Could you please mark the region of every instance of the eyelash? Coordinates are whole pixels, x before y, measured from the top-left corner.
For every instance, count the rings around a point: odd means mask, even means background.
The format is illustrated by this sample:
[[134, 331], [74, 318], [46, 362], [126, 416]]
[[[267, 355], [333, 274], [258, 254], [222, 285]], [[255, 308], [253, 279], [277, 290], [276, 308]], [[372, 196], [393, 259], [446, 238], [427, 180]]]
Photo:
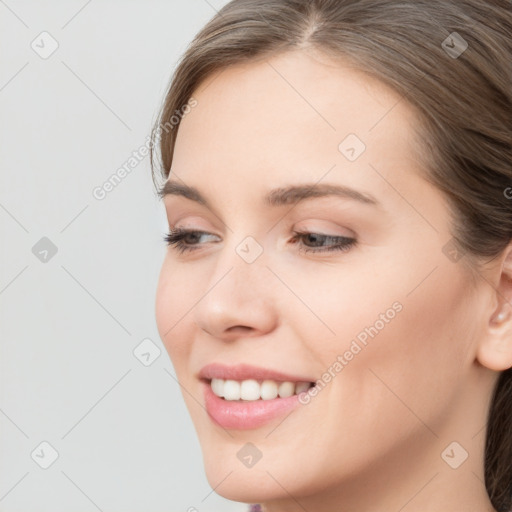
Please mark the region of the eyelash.
[[[317, 235], [318, 238], [325, 239], [337, 240], [340, 242], [336, 245], [332, 245], [327, 248], [321, 249], [315, 249], [299, 245], [299, 252], [306, 253], [325, 253], [335, 251], [340, 251], [344, 252], [349, 250], [357, 243], [356, 239], [342, 236], [334, 236], [308, 232], [300, 232], [294, 231], [293, 245], [303, 238], [312, 235]], [[183, 242], [183, 240], [188, 234], [205, 235], [209, 235], [209, 233], [195, 230], [189, 230], [182, 228], [173, 229], [164, 236], [164, 240], [168, 246], [171, 246], [180, 253], [183, 253], [198, 250], [194, 246]]]

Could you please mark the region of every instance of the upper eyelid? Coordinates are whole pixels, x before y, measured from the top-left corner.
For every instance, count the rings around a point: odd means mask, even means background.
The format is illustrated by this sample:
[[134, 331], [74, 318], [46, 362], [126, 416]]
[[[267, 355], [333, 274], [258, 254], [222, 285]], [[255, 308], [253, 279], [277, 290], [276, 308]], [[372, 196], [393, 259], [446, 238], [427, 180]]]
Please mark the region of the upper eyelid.
[[[294, 196], [294, 190], [298, 189], [297, 193], [300, 197], [301, 189], [314, 190], [318, 184], [304, 186], [275, 189], [277, 203], [269, 205], [265, 209], [265, 213], [269, 212], [271, 206], [288, 207], [289, 211], [300, 212], [304, 207], [309, 214], [315, 215], [321, 211], [322, 216], [327, 211], [331, 211], [332, 207], [319, 207], [318, 201], [337, 199], [343, 201], [339, 204], [344, 207], [340, 212], [344, 213], [347, 207], [350, 212], [353, 207], [365, 205], [370, 206], [387, 214], [386, 210], [382, 210], [382, 204], [371, 196], [366, 199], [361, 199], [357, 200], [352, 197], [351, 189], [347, 188], [348, 194], [341, 193], [342, 199], [335, 193], [329, 194], [318, 193], [305, 198], [300, 199], [295, 202], [291, 201], [284, 201], [283, 204], [278, 204], [281, 196], [290, 198]], [[189, 207], [199, 207], [201, 210], [206, 209], [220, 224], [230, 231], [232, 231], [222, 218], [219, 212], [208, 203], [203, 202], [200, 198], [189, 197], [187, 193], [168, 193], [161, 196], [167, 216], [174, 215], [176, 210], [181, 210], [183, 202], [187, 206], [184, 211], [190, 211]], [[369, 212], [362, 209], [357, 209], [358, 215], [366, 216]], [[278, 216], [278, 220], [284, 219], [278, 208], [274, 213]], [[325, 184], [325, 188], [341, 188], [336, 185]], [[365, 195], [352, 190], [356, 197]], [[174, 204], [173, 199], [178, 202]], [[269, 198], [274, 197], [269, 194]], [[185, 186], [186, 191], [189, 187]], [[161, 192], [165, 189], [163, 186]], [[193, 209], [191, 213], [197, 210]]]

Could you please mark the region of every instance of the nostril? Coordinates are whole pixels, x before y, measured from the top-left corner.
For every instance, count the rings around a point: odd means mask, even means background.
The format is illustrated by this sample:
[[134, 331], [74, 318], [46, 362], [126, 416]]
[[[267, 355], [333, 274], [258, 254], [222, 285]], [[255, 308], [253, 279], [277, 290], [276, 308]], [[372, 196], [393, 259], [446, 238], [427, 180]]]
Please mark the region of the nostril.
[[229, 332], [238, 332], [239, 330], [245, 333], [248, 331], [251, 331], [252, 329], [251, 327], [240, 325], [236, 325], [238, 326], [233, 326], [226, 330]]

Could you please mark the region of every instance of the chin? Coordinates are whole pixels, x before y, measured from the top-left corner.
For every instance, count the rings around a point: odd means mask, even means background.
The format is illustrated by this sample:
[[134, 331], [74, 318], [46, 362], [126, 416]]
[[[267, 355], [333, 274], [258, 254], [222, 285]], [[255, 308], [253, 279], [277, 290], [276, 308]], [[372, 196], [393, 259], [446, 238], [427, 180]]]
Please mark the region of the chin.
[[[245, 503], [259, 503], [286, 497], [287, 495], [283, 488], [287, 489], [292, 485], [291, 482], [283, 481], [280, 479], [282, 487], [266, 472], [265, 468], [257, 469], [254, 467], [250, 469], [242, 467], [237, 467], [233, 464], [220, 464], [213, 460], [205, 464], [206, 475], [209, 483], [216, 493], [229, 500]], [[274, 473], [269, 469], [270, 474]]]

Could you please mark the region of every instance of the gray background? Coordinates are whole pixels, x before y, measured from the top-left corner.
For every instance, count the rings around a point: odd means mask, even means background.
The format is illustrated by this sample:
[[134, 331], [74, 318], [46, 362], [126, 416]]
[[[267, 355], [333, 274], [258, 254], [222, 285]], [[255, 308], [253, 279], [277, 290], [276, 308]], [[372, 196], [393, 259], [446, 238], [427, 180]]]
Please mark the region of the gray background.
[[[222, 499], [211, 490], [204, 473], [200, 449], [168, 356], [158, 335], [154, 312], [156, 285], [165, 249], [162, 237], [166, 227], [163, 205], [156, 199], [147, 156], [101, 201], [92, 194], [146, 142], [177, 60], [195, 34], [226, 1], [61, 0], [51, 2], [0, 0], [1, 73], [0, 78], [0, 213], [1, 247], [0, 278], [0, 512], [187, 511], [193, 507], [200, 512], [245, 510], [245, 506]], [[47, 31], [59, 46], [53, 54], [44, 59], [31, 46], [32, 42], [47, 52], [53, 42], [41, 32]], [[134, 355], [134, 349], [147, 338], [143, 350], [148, 367]], [[59, 456], [46, 470], [41, 467], [52, 462], [52, 448]], [[58, 248], [54, 256], [44, 238]]]

